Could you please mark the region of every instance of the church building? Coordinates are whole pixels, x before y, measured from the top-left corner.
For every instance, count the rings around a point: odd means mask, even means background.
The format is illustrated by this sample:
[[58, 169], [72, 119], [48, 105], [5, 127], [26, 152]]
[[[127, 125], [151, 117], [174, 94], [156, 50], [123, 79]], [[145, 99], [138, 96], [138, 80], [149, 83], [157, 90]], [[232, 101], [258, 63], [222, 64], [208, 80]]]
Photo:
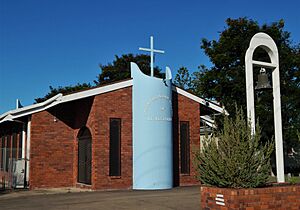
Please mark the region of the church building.
[[167, 189], [178, 186], [197, 185], [196, 174], [193, 164], [193, 151], [200, 148], [200, 129], [203, 122], [211, 123], [205, 114], [206, 110], [221, 113], [225, 110], [217, 104], [196, 96], [172, 84], [171, 70], [167, 67], [164, 79], [153, 77], [143, 74], [135, 63], [131, 63], [131, 79], [125, 80], [79, 92], [66, 95], [59, 94], [43, 102], [12, 110], [0, 115], [0, 179], [5, 182], [10, 181], [14, 187], [22, 187], [26, 186], [31, 189], [46, 188], [72, 187], [96, 189]]

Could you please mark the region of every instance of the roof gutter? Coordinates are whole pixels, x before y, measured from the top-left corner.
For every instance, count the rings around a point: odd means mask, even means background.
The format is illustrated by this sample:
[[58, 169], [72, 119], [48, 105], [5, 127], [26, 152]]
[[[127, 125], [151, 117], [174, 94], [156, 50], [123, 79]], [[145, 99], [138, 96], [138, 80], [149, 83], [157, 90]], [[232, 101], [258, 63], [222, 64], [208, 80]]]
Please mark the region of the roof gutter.
[[42, 111], [48, 108], [49, 105], [56, 101], [60, 101], [63, 95], [63, 94], [60, 93], [43, 102], [20, 108], [13, 110], [9, 111], [5, 113], [0, 116], [0, 124], [6, 121], [14, 121], [15, 118], [19, 118], [20, 117], [25, 116], [38, 111]]
[[12, 121], [16, 118], [22, 117], [25, 116], [38, 112], [43, 111], [47, 109], [57, 105], [61, 103], [64, 103], [84, 98], [89, 97], [96, 95], [101, 94], [108, 92], [113, 91], [131, 86], [132, 86], [132, 80], [127, 80], [125, 81], [124, 81], [93, 89], [80, 92], [71, 94], [65, 96], [64, 97], [62, 93], [60, 93], [47, 100], [43, 102], [24, 107], [12, 110], [0, 115], [0, 124], [6, 121]]
[[[6, 121], [14, 121], [14, 119], [25, 116], [30, 115], [37, 112], [43, 111], [59, 104], [68, 102], [104, 93], [117, 90], [123, 88], [128, 87], [133, 85], [132, 80], [127, 80], [119, 83], [111, 84], [106, 86], [80, 92], [64, 96], [60, 93], [49, 99], [43, 102], [24, 107], [12, 110], [0, 115], [0, 124]], [[173, 85], [172, 90], [177, 93], [187, 97], [220, 113], [225, 113], [223, 114], [229, 115], [225, 108], [208, 100], [196, 96], [186, 91]]]
[[173, 85], [172, 89], [179, 94], [183, 95], [195, 101], [212, 109], [220, 113], [224, 113], [225, 115], [229, 115], [229, 114], [225, 108], [226, 107], [221, 107], [221, 106], [214, 103], [208, 100], [201, 98], [190, 93], [178, 87], [174, 86]]

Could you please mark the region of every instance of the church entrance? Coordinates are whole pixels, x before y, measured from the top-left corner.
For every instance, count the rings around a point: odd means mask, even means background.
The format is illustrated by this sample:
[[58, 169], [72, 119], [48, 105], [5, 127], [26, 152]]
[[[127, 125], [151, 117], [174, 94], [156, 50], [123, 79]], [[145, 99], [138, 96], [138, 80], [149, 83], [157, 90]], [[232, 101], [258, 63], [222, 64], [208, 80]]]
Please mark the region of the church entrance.
[[92, 140], [91, 133], [87, 127], [84, 127], [80, 129], [80, 130], [77, 137], [78, 141], [78, 182], [81, 183], [87, 184], [91, 185], [91, 164], [92, 156], [91, 158], [92, 152], [91, 146]]

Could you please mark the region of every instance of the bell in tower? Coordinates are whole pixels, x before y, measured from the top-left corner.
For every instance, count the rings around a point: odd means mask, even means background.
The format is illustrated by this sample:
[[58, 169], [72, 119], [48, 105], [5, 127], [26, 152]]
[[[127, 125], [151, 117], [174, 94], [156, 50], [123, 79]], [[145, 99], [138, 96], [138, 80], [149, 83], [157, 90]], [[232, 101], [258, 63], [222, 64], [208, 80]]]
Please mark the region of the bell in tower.
[[266, 72], [266, 69], [265, 68], [261, 68], [260, 70], [260, 74], [258, 75], [258, 79], [257, 84], [255, 88], [255, 90], [259, 90], [270, 89], [273, 87], [270, 84], [269, 79], [268, 81], [268, 76]]

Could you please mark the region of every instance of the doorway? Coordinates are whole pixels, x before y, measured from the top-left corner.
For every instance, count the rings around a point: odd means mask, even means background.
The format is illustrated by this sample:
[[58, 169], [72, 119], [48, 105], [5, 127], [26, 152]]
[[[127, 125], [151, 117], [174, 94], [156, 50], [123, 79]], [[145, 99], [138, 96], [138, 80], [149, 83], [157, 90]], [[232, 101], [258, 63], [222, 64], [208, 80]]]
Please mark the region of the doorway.
[[91, 169], [92, 151], [91, 147], [92, 139], [91, 133], [87, 127], [84, 127], [79, 130], [78, 137], [77, 136], [78, 142], [78, 182], [80, 183], [87, 184], [91, 185]]

